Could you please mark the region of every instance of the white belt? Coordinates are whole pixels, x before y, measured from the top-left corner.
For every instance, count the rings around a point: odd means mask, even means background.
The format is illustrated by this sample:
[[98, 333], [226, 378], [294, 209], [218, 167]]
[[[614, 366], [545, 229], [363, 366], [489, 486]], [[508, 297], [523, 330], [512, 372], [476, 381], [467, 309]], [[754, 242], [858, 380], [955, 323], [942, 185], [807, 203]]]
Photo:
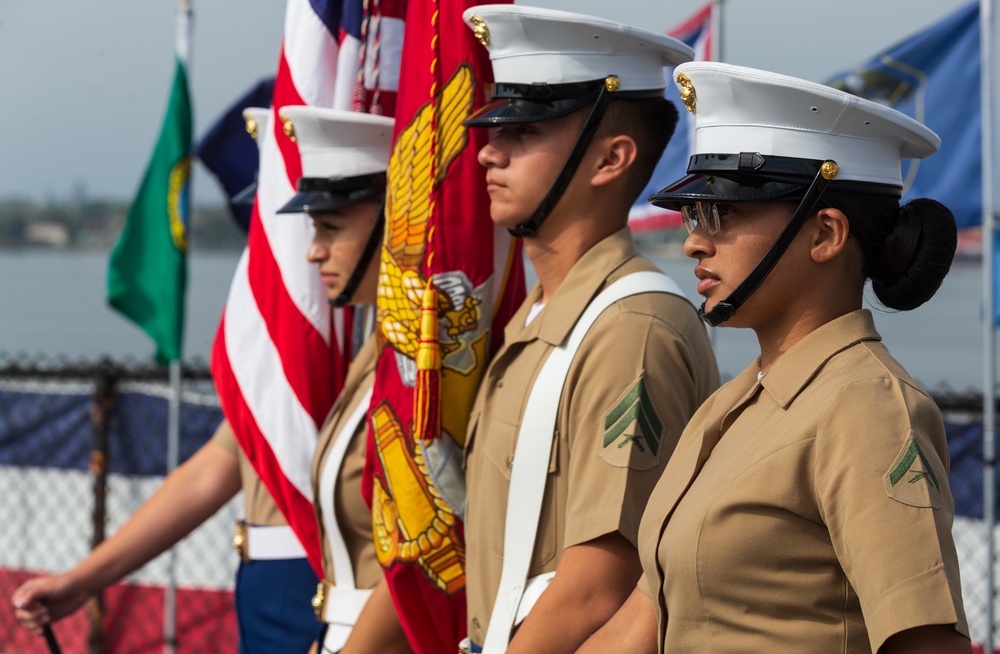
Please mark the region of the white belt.
[[[374, 388], [369, 388], [352, 413], [347, 417], [341, 430], [336, 436], [323, 468], [320, 472], [319, 496], [314, 501], [319, 503], [324, 524], [324, 529], [331, 554], [332, 576], [341, 588], [354, 588], [356, 584], [353, 567], [348, 550], [335, 513], [337, 482], [348, 447], [355, 436], [355, 432], [367, 414]], [[363, 433], [359, 438], [366, 438]]]
[[373, 591], [350, 588], [339, 588], [327, 582], [320, 582], [317, 595], [313, 600], [314, 606], [320, 619], [328, 625], [323, 644], [324, 649], [330, 652], [337, 652], [344, 647], [353, 627]]
[[[519, 605], [515, 619], [515, 627], [521, 624], [556, 574], [556, 571], [543, 573], [528, 580]], [[470, 638], [466, 637], [459, 644], [459, 654], [471, 654], [472, 651]]]
[[305, 558], [306, 554], [304, 549], [291, 527], [286, 525], [278, 526], [258, 526], [248, 525], [242, 521], [238, 521], [236, 534], [233, 540], [233, 545], [245, 561], [252, 561]]
[[320, 497], [328, 501], [320, 501], [327, 542], [331, 553], [332, 573], [337, 582], [337, 586], [325, 581], [320, 583], [312, 603], [318, 618], [328, 625], [323, 642], [324, 652], [338, 653], [344, 646], [365, 604], [373, 591], [356, 589], [354, 572], [348, 550], [335, 516], [336, 492], [336, 480], [339, 475], [347, 449], [358, 427], [365, 418], [374, 391], [370, 387], [353, 412], [346, 419], [344, 425], [335, 440], [321, 473], [320, 486]]
[[544, 573], [531, 578], [527, 582], [520, 602], [517, 611], [514, 624], [517, 626], [525, 619], [543, 592], [548, 586], [557, 572], [553, 571], [552, 572]]
[[523, 612], [520, 607], [527, 589], [527, 576], [537, 534], [558, 410], [565, 381], [575, 355], [586, 334], [604, 310], [623, 298], [642, 293], [659, 292], [685, 296], [674, 281], [660, 272], [637, 272], [625, 276], [608, 286], [591, 301], [564, 341], [549, 354], [531, 387], [518, 434], [510, 476], [504, 539], [504, 554], [499, 585], [483, 646], [483, 654], [500, 654], [506, 651], [516, 616]]

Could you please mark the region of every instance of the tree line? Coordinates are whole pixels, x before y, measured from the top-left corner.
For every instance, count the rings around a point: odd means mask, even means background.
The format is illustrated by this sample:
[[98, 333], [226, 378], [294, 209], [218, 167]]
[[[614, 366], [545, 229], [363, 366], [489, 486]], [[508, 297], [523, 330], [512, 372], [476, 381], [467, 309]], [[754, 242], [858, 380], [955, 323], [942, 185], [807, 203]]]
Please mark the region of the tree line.
[[[71, 200], [53, 200], [42, 202], [24, 199], [0, 199], [0, 248], [32, 247], [70, 249], [110, 250], [118, 240], [130, 206], [129, 201], [83, 197], [78, 197]], [[246, 236], [225, 205], [191, 207], [189, 243], [193, 249], [241, 249], [245, 243]]]

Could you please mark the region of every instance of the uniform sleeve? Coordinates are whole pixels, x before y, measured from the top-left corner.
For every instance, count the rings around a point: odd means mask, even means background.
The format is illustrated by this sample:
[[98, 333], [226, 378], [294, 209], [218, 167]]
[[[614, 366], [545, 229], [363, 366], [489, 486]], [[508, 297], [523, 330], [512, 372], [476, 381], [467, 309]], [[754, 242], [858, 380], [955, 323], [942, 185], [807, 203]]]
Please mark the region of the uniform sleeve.
[[[659, 295], [655, 300], [643, 295], [614, 305], [597, 321], [583, 342], [570, 371], [564, 392], [570, 392], [568, 411], [566, 440], [570, 449], [565, 528], [566, 548], [617, 531], [635, 545], [640, 521], [649, 496], [669, 458], [686, 423], [705, 397], [713, 390], [718, 376], [705, 331], [688, 302], [672, 296]], [[673, 315], [677, 320], [669, 323], [659, 317]]]
[[940, 413], [928, 397], [893, 377], [854, 383], [840, 390], [819, 425], [816, 441], [814, 468], [818, 506], [843, 569], [859, 597], [873, 652], [878, 650], [890, 636], [912, 627], [952, 623], [962, 634], [969, 635], [962, 603], [957, 557], [951, 532], [954, 509], [948, 482], [947, 446]]
[[239, 447], [234, 434], [227, 420], [222, 420], [211, 440], [211, 441], [224, 449], [235, 457], [239, 456]]

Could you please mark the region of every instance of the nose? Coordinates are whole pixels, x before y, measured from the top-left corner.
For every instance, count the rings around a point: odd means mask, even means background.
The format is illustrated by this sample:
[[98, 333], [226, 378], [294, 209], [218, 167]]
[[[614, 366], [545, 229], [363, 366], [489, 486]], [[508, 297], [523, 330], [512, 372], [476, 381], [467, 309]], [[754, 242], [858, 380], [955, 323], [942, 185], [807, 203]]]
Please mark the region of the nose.
[[325, 243], [324, 244], [316, 234], [311, 242], [307, 250], [306, 257], [308, 262], [313, 263], [323, 263], [329, 256], [329, 249]]
[[691, 258], [699, 260], [714, 253], [714, 244], [711, 238], [706, 236], [703, 229], [700, 226], [689, 234], [684, 243], [684, 251], [685, 255]]
[[508, 159], [503, 150], [497, 146], [495, 139], [491, 139], [480, 150], [477, 156], [477, 160], [480, 165], [487, 168], [494, 167], [501, 167], [505, 166]]

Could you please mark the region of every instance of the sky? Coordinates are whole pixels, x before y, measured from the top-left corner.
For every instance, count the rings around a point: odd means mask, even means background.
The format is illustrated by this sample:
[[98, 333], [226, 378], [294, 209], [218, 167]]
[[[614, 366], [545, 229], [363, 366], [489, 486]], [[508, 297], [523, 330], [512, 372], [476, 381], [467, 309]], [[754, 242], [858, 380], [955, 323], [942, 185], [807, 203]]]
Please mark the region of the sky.
[[[160, 127], [171, 82], [177, 1], [173, 0], [104, 0], [88, 3], [71, 0], [1, 0], [0, 5], [0, 200], [23, 198], [38, 201], [65, 201], [84, 196], [127, 200], [135, 193]], [[724, 0], [723, 60], [818, 81], [860, 62], [964, 5], [968, 0], [840, 0], [835, 3], [806, 0]], [[196, 138], [240, 95], [262, 77], [275, 73], [281, 41], [285, 3], [276, 0], [193, 0], [194, 22], [190, 75], [194, 105]], [[523, 3], [601, 16], [658, 31], [668, 31], [704, 4], [704, 0], [529, 0]], [[214, 180], [198, 166], [192, 194], [197, 204], [219, 204], [223, 198]]]

